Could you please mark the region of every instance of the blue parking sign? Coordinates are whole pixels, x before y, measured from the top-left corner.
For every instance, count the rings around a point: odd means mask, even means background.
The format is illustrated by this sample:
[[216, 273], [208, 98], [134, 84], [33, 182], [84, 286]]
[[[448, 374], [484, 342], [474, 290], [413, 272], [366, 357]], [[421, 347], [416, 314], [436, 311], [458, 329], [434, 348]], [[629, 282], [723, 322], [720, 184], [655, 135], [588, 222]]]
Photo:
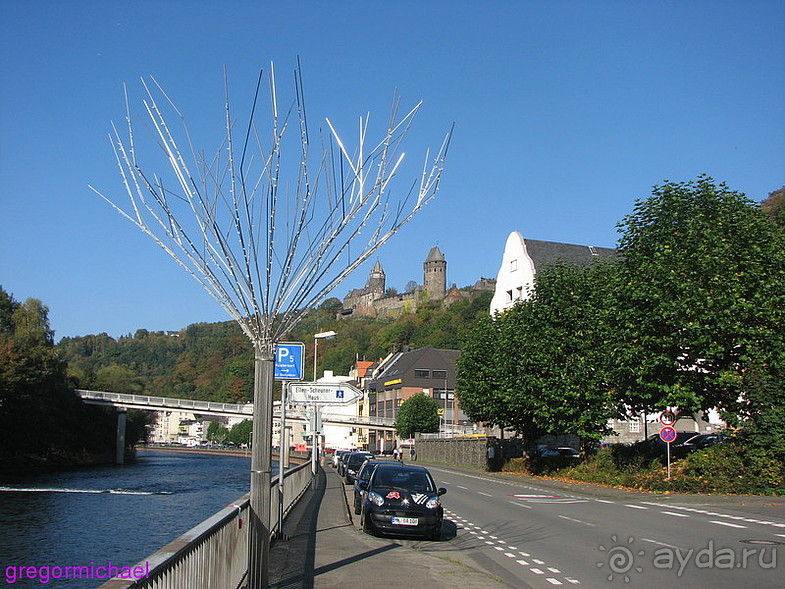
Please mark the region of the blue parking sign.
[[276, 344], [275, 351], [275, 361], [274, 378], [280, 380], [302, 380], [303, 374], [304, 343], [299, 343], [285, 342]]

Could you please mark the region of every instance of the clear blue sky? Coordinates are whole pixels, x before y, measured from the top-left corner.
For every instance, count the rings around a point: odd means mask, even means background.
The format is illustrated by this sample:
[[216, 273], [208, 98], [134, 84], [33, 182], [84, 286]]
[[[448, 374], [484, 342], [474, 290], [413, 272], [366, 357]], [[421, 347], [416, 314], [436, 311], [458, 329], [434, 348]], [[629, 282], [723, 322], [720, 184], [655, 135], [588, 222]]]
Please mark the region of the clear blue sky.
[[[759, 201], [785, 184], [785, 7], [784, 1], [491, 1], [223, 2], [148, 0], [128, 2], [0, 0], [0, 42], [2, 49], [0, 96], [0, 284], [18, 300], [35, 297], [47, 304], [56, 338], [104, 332], [116, 337], [142, 329], [175, 331], [195, 322], [228, 320], [223, 310], [158, 247], [87, 188], [88, 183], [120, 198], [123, 192], [108, 138], [111, 121], [123, 122], [123, 82], [137, 88], [139, 77], [154, 75], [171, 94], [192, 125], [222, 125], [223, 69], [226, 65], [241, 104], [248, 98], [260, 68], [272, 61], [285, 81], [300, 55], [313, 125], [314, 112], [347, 120], [369, 111], [384, 120], [396, 87], [406, 104], [426, 100], [408, 151], [417, 160], [427, 145], [436, 146], [452, 121], [457, 125], [439, 197], [333, 294], [341, 299], [349, 288], [364, 285], [372, 262], [380, 259], [391, 285], [401, 290], [409, 280], [422, 281], [422, 260], [436, 243], [448, 259], [448, 282], [463, 286], [497, 274], [507, 233], [516, 229], [529, 238], [610, 247], [617, 243], [616, 225], [655, 184], [692, 179], [704, 172]], [[198, 146], [214, 154], [219, 136]]]

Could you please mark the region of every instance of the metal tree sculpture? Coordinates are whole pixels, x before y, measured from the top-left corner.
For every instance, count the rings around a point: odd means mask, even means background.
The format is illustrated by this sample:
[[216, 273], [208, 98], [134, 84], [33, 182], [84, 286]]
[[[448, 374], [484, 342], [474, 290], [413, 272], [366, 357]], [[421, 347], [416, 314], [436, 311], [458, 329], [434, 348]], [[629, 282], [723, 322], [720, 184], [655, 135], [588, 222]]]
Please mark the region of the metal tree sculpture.
[[[144, 85], [143, 113], [152, 135], [169, 165], [159, 175], [141, 163], [127, 88], [125, 92], [127, 136], [123, 138], [115, 125], [110, 137], [128, 200], [124, 206], [90, 186], [122, 215], [149, 236], [210, 293], [242, 329], [255, 347], [254, 419], [251, 476], [250, 587], [266, 587], [269, 536], [270, 476], [274, 347], [298, 321], [436, 195], [453, 129], [449, 130], [434, 156], [427, 152], [422, 172], [401, 196], [393, 196], [390, 185], [404, 158], [402, 143], [423, 102], [399, 116], [400, 99], [395, 95], [386, 131], [376, 143], [368, 143], [369, 116], [360, 118], [356, 145], [351, 152], [328, 118], [317, 155], [312, 154], [300, 65], [294, 71], [294, 92], [288, 107], [280, 109], [273, 65], [268, 73], [270, 119], [264, 132], [258, 126], [257, 110], [265, 75], [260, 73], [248, 121], [237, 143], [225, 73], [225, 137], [216, 155], [209, 160], [194, 149], [184, 117], [154, 78]], [[168, 121], [173, 115], [182, 122], [179, 136]], [[291, 136], [293, 147], [286, 151]]]

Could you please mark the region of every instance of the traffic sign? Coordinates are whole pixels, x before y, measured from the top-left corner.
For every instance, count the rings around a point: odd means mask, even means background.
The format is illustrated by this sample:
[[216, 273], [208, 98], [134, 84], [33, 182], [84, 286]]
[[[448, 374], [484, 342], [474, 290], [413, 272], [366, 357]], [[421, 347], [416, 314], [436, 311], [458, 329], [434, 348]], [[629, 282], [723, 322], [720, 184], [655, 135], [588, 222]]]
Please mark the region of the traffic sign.
[[669, 410], [666, 410], [661, 413], [660, 417], [660, 421], [663, 425], [668, 426], [673, 425], [676, 421], [676, 417], [675, 413]]
[[275, 361], [274, 378], [281, 380], [301, 380], [303, 377], [303, 367], [304, 347], [303, 343], [290, 342], [276, 343], [275, 350]]
[[289, 384], [289, 401], [294, 404], [348, 404], [361, 397], [363, 392], [348, 383], [325, 383], [303, 382]]
[[660, 429], [659, 435], [661, 440], [669, 444], [676, 439], [676, 431], [673, 427], [669, 426], [665, 426]]

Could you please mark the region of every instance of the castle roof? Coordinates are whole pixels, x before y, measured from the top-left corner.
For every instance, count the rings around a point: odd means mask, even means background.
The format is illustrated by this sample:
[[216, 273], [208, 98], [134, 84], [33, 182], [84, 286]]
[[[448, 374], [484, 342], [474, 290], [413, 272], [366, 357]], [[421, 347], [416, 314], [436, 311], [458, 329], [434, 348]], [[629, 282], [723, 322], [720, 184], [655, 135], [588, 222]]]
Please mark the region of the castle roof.
[[438, 246], [434, 246], [430, 251], [426, 260], [426, 262], [445, 261], [444, 255], [442, 253], [439, 249]]

